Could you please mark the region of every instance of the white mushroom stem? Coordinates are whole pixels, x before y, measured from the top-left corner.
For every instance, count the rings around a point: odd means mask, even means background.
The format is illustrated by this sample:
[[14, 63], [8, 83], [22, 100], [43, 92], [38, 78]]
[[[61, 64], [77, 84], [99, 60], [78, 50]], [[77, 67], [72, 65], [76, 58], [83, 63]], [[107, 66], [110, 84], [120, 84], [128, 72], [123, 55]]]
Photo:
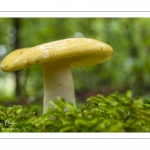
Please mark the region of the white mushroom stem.
[[60, 60], [58, 61], [52, 62], [44, 64], [43, 63], [42, 69], [43, 67], [44, 83], [44, 98], [43, 109], [43, 113], [45, 113], [47, 108], [50, 107], [52, 107], [49, 102], [51, 100], [55, 102], [57, 102], [57, 98], [58, 96], [65, 100], [66, 102], [70, 102], [71, 103], [76, 107], [75, 96], [74, 88], [74, 84], [72, 74], [70, 67], [70, 63], [66, 62], [62, 60], [61, 62]]

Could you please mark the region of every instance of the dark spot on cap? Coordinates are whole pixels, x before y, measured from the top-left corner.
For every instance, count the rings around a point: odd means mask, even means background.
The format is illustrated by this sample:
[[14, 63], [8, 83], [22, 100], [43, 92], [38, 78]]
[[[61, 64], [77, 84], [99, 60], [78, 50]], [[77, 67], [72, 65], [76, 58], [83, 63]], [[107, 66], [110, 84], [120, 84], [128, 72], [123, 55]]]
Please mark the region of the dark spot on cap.
[[37, 59], [36, 63], [38, 63], [42, 61], [38, 61]]

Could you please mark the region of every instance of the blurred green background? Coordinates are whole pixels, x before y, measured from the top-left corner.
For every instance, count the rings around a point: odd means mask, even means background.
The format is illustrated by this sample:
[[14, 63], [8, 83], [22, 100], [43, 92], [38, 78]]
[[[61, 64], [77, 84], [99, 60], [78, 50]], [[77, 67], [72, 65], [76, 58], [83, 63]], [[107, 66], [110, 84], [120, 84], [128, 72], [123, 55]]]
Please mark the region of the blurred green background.
[[[126, 93], [127, 91], [131, 91], [133, 97], [146, 97], [150, 98], [150, 61], [149, 57], [150, 53], [150, 18], [0, 18], [0, 61], [10, 52], [18, 48], [31, 47], [40, 44], [66, 38], [80, 37], [93, 38], [108, 43], [114, 50], [114, 55], [110, 60], [102, 64], [96, 66], [81, 68], [72, 68], [73, 76], [74, 80], [76, 97], [78, 102], [80, 101], [85, 102], [86, 98], [98, 94], [108, 95], [109, 94], [117, 91], [120, 93]], [[43, 79], [42, 70], [40, 64], [14, 72], [4, 72], [0, 69], [0, 103], [6, 105], [21, 104], [25, 105], [33, 103], [42, 103], [43, 91]]]

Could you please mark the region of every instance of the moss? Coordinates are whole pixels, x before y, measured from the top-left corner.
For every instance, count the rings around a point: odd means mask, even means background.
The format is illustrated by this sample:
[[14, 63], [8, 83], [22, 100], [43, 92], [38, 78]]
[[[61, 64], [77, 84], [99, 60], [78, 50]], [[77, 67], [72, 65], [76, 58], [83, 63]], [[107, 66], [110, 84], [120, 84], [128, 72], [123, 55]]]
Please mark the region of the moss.
[[[74, 108], [71, 104], [65, 102], [64, 100], [58, 99], [58, 103], [50, 102], [54, 105], [55, 109], [48, 109], [45, 114], [37, 114], [37, 107], [33, 106], [29, 107], [24, 107], [20, 105], [16, 105], [9, 107], [0, 106], [0, 131], [3, 132], [150, 132], [150, 100], [146, 99], [137, 99], [133, 100], [127, 95], [121, 95], [116, 92], [108, 96], [99, 95], [88, 98], [85, 104], [79, 109]], [[68, 106], [68, 112], [63, 110]]]

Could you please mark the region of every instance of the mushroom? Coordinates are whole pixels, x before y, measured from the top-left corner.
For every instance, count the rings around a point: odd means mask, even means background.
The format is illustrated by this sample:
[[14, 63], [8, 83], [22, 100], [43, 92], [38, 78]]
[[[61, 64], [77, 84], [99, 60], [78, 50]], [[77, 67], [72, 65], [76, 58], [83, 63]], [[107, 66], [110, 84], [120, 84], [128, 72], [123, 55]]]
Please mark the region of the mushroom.
[[48, 107], [52, 107], [49, 102], [49, 100], [57, 101], [58, 96], [66, 101], [72, 103], [76, 107], [75, 95], [74, 88], [74, 84], [70, 67], [73, 66], [81, 67], [95, 65], [101, 63], [108, 60], [113, 55], [113, 51], [112, 47], [107, 44], [103, 42], [98, 41], [94, 39], [86, 38], [72, 38], [68, 39], [60, 40], [56, 41], [47, 43], [28, 48], [18, 49], [12, 52], [5, 57], [2, 61], [0, 66], [2, 70], [7, 72], [9, 71], [13, 71], [27, 67], [36, 64], [40, 64], [42, 65], [44, 80], [44, 96], [43, 109], [43, 113], [45, 113]]

